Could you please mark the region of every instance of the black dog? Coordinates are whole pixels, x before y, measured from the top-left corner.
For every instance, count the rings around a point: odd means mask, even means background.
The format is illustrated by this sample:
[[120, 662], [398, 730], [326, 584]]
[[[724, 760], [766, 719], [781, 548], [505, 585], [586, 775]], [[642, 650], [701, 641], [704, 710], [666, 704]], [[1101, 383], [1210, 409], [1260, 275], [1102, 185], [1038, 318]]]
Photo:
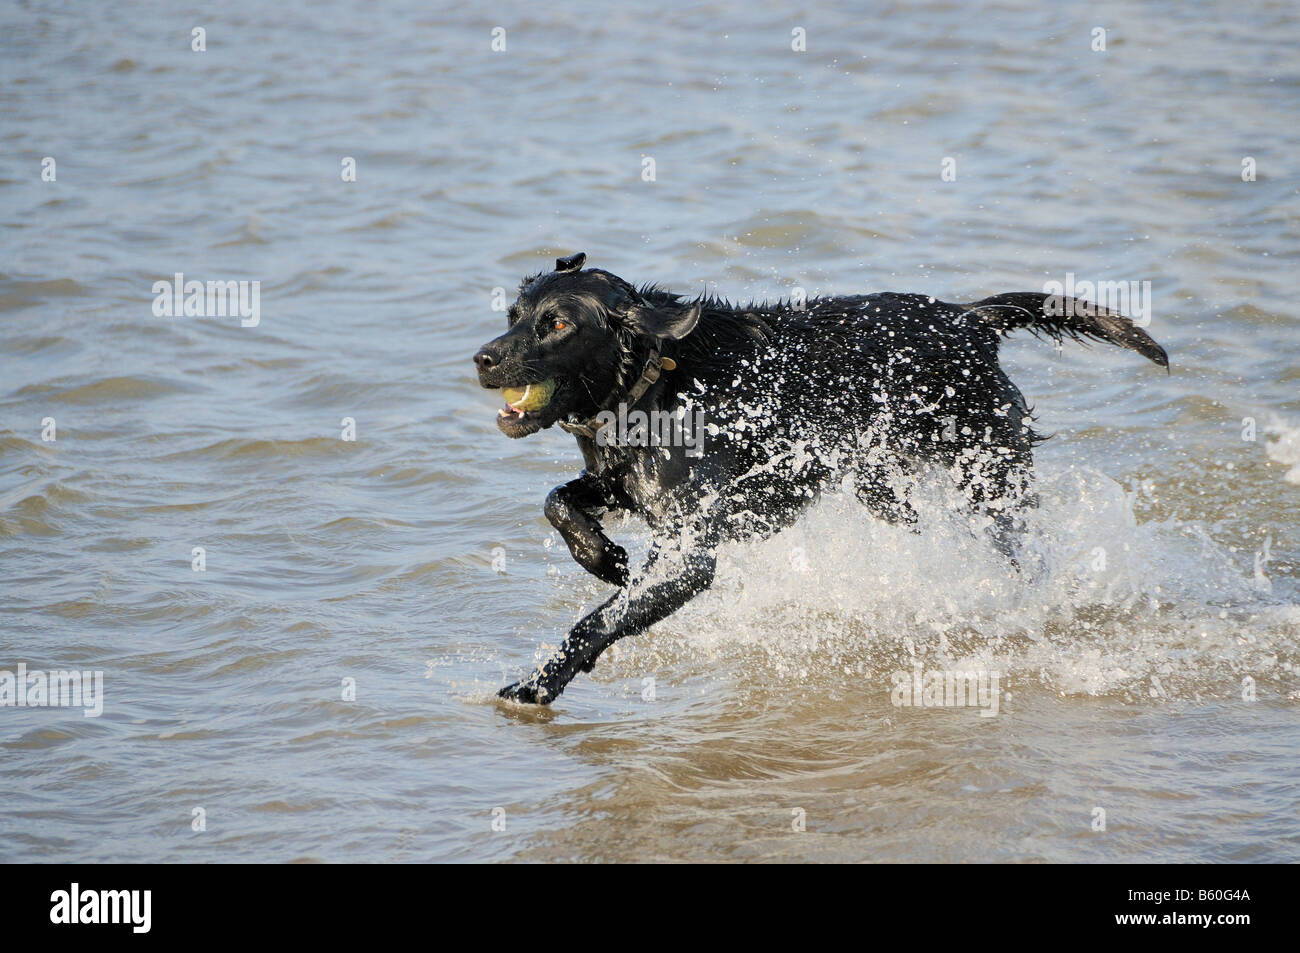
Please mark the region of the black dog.
[[[977, 512], [990, 515], [996, 544], [1010, 555], [1015, 511], [1027, 503], [1035, 435], [1024, 397], [998, 366], [999, 335], [1020, 327], [1053, 338], [1109, 340], [1168, 368], [1166, 351], [1127, 318], [1082, 302], [1030, 292], [997, 295], [965, 306], [919, 295], [884, 293], [742, 307], [707, 297], [689, 302], [650, 285], [639, 289], [605, 270], [583, 268], [585, 254], [577, 254], [526, 280], [508, 314], [509, 331], [484, 346], [474, 357], [482, 387], [506, 389], [507, 406], [498, 412], [498, 427], [509, 437], [522, 437], [556, 424], [575, 435], [586, 465], [580, 477], [551, 491], [544, 510], [581, 566], [621, 591], [575, 624], [559, 652], [525, 679], [500, 691], [502, 698], [549, 704], [579, 671], [590, 671], [600, 653], [618, 639], [643, 631], [712, 585], [718, 542], [775, 531], [792, 523], [827, 484], [851, 475], [859, 497], [874, 513], [894, 521], [915, 521], [905, 478], [927, 466], [945, 468]], [[597, 516], [618, 509], [642, 515], [654, 534], [649, 560], [641, 573], [630, 577], [625, 550], [605, 537]]]

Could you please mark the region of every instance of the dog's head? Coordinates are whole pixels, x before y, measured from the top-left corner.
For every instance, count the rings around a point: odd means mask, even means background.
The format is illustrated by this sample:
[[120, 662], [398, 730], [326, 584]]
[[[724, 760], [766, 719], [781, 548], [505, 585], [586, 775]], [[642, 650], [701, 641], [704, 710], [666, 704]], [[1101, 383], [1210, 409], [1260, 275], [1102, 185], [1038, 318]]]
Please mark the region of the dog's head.
[[653, 302], [623, 279], [600, 269], [582, 269], [586, 256], [582, 253], [556, 260], [555, 270], [525, 279], [514, 304], [508, 310], [508, 331], [481, 347], [474, 357], [482, 387], [503, 389], [506, 406], [498, 411], [497, 426], [510, 438], [530, 435], [565, 418], [586, 419], [611, 406], [634, 384], [651, 349], [659, 349], [664, 341], [680, 339], [691, 333], [699, 319], [700, 305], [678, 303], [674, 296], [656, 293]]

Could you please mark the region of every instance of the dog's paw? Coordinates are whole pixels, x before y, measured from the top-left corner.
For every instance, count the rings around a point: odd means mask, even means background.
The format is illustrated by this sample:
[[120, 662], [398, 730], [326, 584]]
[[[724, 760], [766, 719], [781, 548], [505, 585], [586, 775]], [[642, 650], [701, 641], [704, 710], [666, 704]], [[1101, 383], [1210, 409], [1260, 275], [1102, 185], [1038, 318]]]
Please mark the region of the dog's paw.
[[602, 571], [600, 577], [604, 581], [624, 589], [629, 583], [629, 564], [628, 555], [623, 546], [611, 542], [606, 546], [602, 560]]
[[543, 705], [549, 704], [554, 697], [549, 690], [534, 679], [526, 679], [505, 687], [497, 693], [499, 698], [524, 704]]

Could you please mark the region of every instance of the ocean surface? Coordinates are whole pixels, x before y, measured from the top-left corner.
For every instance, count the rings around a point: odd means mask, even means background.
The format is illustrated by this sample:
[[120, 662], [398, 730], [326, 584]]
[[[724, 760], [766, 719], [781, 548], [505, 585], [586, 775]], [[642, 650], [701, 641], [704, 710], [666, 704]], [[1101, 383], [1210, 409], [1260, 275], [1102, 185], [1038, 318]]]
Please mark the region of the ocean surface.
[[[1300, 288], [1300, 15], [1293, 4], [825, 3], [806, 13], [784, 4], [496, 4], [280, 2], [78, 4], [10, 1], [0, 5], [0, 670], [103, 672], [102, 714], [71, 707], [0, 706], [0, 861], [278, 862], [527, 861], [1282, 862], [1300, 860]], [[938, 506], [916, 534], [876, 522], [837, 492], [772, 540], [725, 547], [715, 588], [642, 636], [624, 641], [548, 710], [499, 705], [493, 692], [525, 673], [608, 588], [579, 570], [541, 513], [543, 496], [582, 467], [573, 439], [558, 431], [509, 442], [494, 427], [497, 397], [476, 387], [470, 355], [506, 324], [493, 299], [575, 251], [630, 280], [739, 300], [896, 290], [961, 301], [1070, 280], [1149, 282], [1149, 332], [1170, 351], [1171, 374], [1117, 348], [1008, 339], [1003, 361], [1053, 437], [1036, 454], [1041, 502], [1027, 533], [1035, 569], [1017, 574]], [[894, 705], [893, 672], [998, 671], [999, 711]], [[257, 316], [165, 314], [155, 282], [259, 281]], [[643, 553], [645, 526], [615, 518], [612, 535]]]

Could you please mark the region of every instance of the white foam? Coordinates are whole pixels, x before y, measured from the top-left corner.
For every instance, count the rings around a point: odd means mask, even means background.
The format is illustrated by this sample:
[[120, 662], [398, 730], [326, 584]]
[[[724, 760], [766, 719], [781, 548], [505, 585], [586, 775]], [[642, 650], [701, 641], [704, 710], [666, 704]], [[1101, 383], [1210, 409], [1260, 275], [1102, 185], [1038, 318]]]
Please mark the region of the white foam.
[[1300, 484], [1300, 428], [1291, 426], [1280, 417], [1274, 416], [1264, 426], [1265, 433], [1278, 435], [1276, 439], [1266, 440], [1265, 449], [1268, 457], [1272, 460], [1290, 467], [1284, 476], [1285, 481], [1292, 484]]
[[1197, 524], [1173, 520], [1139, 523], [1134, 510], [1136, 495], [1095, 470], [1072, 470], [1038, 477], [1039, 506], [1029, 512], [1017, 572], [972, 522], [933, 486], [921, 506], [921, 532], [873, 519], [849, 492], [827, 495], [794, 526], [772, 538], [723, 546], [715, 587], [657, 626], [653, 639], [628, 639], [619, 649], [640, 664], [712, 667], [725, 656], [738, 667], [728, 675], [749, 683], [831, 679], [879, 686], [881, 678], [915, 661], [992, 669], [1067, 694], [1121, 693], [1162, 698], [1234, 692], [1244, 672], [1266, 678], [1280, 651], [1294, 655], [1295, 619], [1269, 610], [1252, 571]]

